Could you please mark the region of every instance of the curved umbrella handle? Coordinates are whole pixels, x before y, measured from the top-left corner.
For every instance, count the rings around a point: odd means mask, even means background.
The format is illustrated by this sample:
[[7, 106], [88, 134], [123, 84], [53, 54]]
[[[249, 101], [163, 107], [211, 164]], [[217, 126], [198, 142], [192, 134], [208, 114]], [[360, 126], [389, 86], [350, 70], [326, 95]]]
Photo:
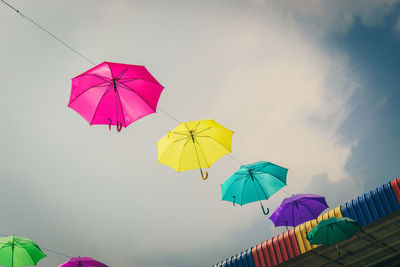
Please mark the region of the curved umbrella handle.
[[335, 243], [337, 251], [337, 258], [342, 259], [346, 258], [345, 257], [345, 255], [341, 255], [339, 248], [338, 243]]
[[112, 121], [109, 117], [109, 129], [111, 132]]
[[309, 234], [305, 234], [307, 235], [305, 236], [308, 241], [311, 241], [313, 237], [312, 236], [311, 234], [309, 238]]
[[265, 210], [262, 204], [261, 205], [262, 210], [264, 214], [264, 215], [268, 215], [269, 213], [269, 208], [267, 208], [267, 213]]
[[236, 201], [236, 197], [234, 195], [233, 197], [234, 201], [233, 202], [233, 206], [235, 206]]
[[119, 133], [122, 129], [122, 121], [120, 124], [117, 120], [117, 130]]
[[201, 176], [203, 180], [206, 180], [208, 177], [208, 173], [206, 170], [206, 173], [205, 171], [206, 175], [205, 177], [201, 168], [200, 170]]

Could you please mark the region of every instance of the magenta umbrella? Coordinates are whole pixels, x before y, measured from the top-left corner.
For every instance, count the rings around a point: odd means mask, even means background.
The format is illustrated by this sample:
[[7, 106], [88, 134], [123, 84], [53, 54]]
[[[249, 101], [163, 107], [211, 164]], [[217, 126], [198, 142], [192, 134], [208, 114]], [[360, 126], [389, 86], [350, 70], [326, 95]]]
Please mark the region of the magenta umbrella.
[[89, 257], [74, 257], [69, 260], [57, 266], [60, 267], [108, 267], [108, 266]]
[[143, 117], [156, 112], [157, 104], [161, 93], [164, 87], [150, 74], [144, 66], [131, 65], [107, 62], [103, 62], [82, 74], [72, 79], [72, 87], [68, 106], [76, 111], [92, 125], [102, 124], [109, 125], [110, 130], [112, 125], [116, 125], [118, 131], [135, 121]]

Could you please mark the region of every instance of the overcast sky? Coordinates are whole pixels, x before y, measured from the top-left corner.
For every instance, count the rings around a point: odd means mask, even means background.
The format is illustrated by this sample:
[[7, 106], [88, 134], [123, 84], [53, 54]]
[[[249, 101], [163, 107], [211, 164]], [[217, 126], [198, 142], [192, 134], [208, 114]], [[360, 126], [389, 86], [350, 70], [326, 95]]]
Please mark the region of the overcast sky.
[[[324, 195], [332, 208], [366, 191], [400, 176], [400, 48], [400, 1], [267, 1], [263, 0], [187, 1], [110, 1], [90, 0], [82, 1], [8, 0], [13, 5], [96, 63], [105, 61], [144, 65], [165, 88], [160, 98], [159, 106], [181, 121], [211, 118], [235, 132], [232, 143], [233, 156], [244, 163], [265, 160], [289, 168], [286, 190], [290, 193], [315, 193]], [[28, 237], [41, 246], [72, 256], [90, 256], [112, 266], [148, 267], [153, 266], [209, 266], [286, 230], [282, 228], [275, 229], [256, 202], [240, 207], [221, 201], [220, 184], [241, 166], [229, 157], [222, 158], [210, 168], [208, 181], [202, 181], [198, 170], [179, 172], [157, 163], [157, 141], [176, 126], [176, 122], [160, 112], [141, 119], [120, 132], [109, 131], [107, 126], [89, 126], [83, 118], [67, 107], [72, 79], [93, 66], [60, 44], [0, 2], [0, 66], [1, 92], [0, 119], [1, 123], [0, 154], [0, 234]], [[68, 259], [45, 250], [48, 255], [37, 266], [55, 266]], [[280, 191], [263, 204], [273, 210], [287, 195]]]

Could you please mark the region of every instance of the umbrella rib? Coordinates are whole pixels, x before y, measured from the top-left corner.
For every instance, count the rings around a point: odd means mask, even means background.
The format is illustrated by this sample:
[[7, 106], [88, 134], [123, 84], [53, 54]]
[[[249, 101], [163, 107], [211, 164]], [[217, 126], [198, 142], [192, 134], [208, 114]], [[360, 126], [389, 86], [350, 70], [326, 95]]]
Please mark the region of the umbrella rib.
[[[202, 148], [201, 147], [199, 142], [194, 138], [195, 142], [197, 143], [202, 154], [207, 166], [208, 169], [210, 166], [208, 163]], [[196, 153], [197, 155], [197, 151], [196, 149]], [[199, 165], [200, 165], [200, 161], [199, 161]], [[199, 160], [199, 157], [198, 159]], [[201, 166], [200, 167], [201, 169]]]
[[121, 78], [123, 77], [117, 79], [119, 80], [117, 81], [122, 82], [129, 82], [140, 79], [138, 78]]
[[191, 136], [188, 134], [186, 134], [178, 132], [173, 131], [172, 133], [180, 135]]
[[[160, 86], [162, 87], [163, 86], [159, 84], [148, 80], [146, 79], [140, 78], [136, 78], [136, 80], [141, 80], [155, 85]], [[123, 83], [128, 81], [122, 81], [124, 82], [120, 82]]]
[[[327, 234], [326, 233], [327, 237], [327, 241], [328, 245], [330, 244], [329, 239], [329, 226], [326, 232]], [[333, 230], [333, 227], [332, 228]]]
[[200, 170], [201, 168], [201, 166], [198, 154], [196, 146], [196, 144], [197, 143], [193, 142], [193, 145], [195, 149], [195, 152], [197, 159], [199, 167]]
[[183, 123], [186, 128], [189, 133], [190, 131], [190, 130], [187, 125], [185, 121], [184, 123]]
[[[17, 243], [23, 248], [25, 249], [30, 258], [31, 258], [32, 262], [36, 264], [37, 263], [36, 260], [35, 261], [30, 253], [29, 254], [24, 245], [24, 243], [19, 243], [21, 242], [17, 241], [15, 242], [14, 243], [14, 244]], [[40, 248], [39, 249], [40, 251]]]
[[123, 88], [132, 92], [133, 92], [143, 100], [154, 112], [156, 112], [152, 106], [139, 94], [134, 90], [122, 83], [120, 83], [121, 87], [122, 88]]
[[307, 205], [303, 204], [303, 205], [310, 213], [314, 218], [315, 219], [319, 216], [315, 216], [314, 214]]
[[245, 174], [239, 174], [245, 177], [238, 178], [233, 181], [235, 182], [232, 182], [226, 190], [226, 191], [230, 191], [229, 190], [233, 185], [234, 183], [244, 178], [247, 178], [247, 174], [243, 173]]
[[[254, 182], [254, 186], [258, 197], [261, 205], [262, 205], [261, 198], [258, 192], [256, 184]], [[255, 179], [259, 185], [266, 198], [267, 200], [268, 198], [260, 184], [256, 179], [255, 177]]]
[[[268, 198], [268, 197], [261, 185], [258, 180], [256, 176], [254, 176], [255, 180], [260, 187], [262, 191], [266, 198], [267, 200]], [[258, 195], [258, 192], [256, 189], [257, 193]], [[260, 200], [261, 202], [261, 199]]]
[[83, 94], [90, 90], [91, 89], [104, 86], [109, 86], [106, 84], [103, 85], [103, 83], [106, 83], [104, 82], [97, 85], [93, 86], [92, 86], [88, 88], [84, 91], [82, 92], [71, 101], [70, 101], [69, 105], [71, 104], [78, 98]]
[[349, 238], [348, 234], [345, 232], [343, 230], [340, 226], [339, 228], [340, 223], [337, 223], [335, 226], [348, 238]]
[[194, 127], [192, 131], [195, 132], [200, 124], [200, 121], [198, 121], [196, 126]]
[[198, 132], [197, 132], [193, 135], [197, 135], [196, 136], [201, 133], [208, 130], [209, 129], [213, 128], [212, 127], [208, 127], [208, 128], [203, 129]]
[[[179, 161], [178, 169], [179, 171], [181, 167], [182, 157], [182, 156], [180, 156]], [[182, 148], [182, 152], [183, 150], [187, 144], [190, 140], [190, 138], [187, 138], [186, 142], [185, 143]], [[180, 139], [183, 140], [185, 139]], [[178, 155], [179, 157], [179, 154]]]
[[243, 194], [244, 188], [248, 180], [249, 179], [246, 179], [243, 184], [242, 188], [241, 197], [241, 201], [240, 205], [244, 204], [243, 203]]
[[[165, 153], [166, 153], [167, 149], [163, 151], [159, 156], [160, 159]], [[181, 139], [181, 141], [183, 140], [185, 139]], [[186, 146], [186, 145], [187, 144], [183, 145]], [[182, 149], [183, 149], [183, 148], [182, 147]], [[179, 154], [178, 155], [179, 157]], [[178, 167], [179, 169], [179, 166]]]
[[[126, 126], [126, 121], [124, 113], [124, 109], [123, 108], [122, 103], [118, 90], [116, 90], [116, 94], [119, 100], [120, 105], [123, 118], [125, 126], [126, 128], [127, 124]], [[118, 121], [118, 116], [117, 119]]]
[[116, 111], [116, 124], [118, 130], [118, 103], [117, 99], [116, 92], [114, 92], [115, 103]]
[[107, 77], [96, 74], [88, 74], [94, 76], [105, 81], [109, 81], [110, 79], [111, 78], [107, 78]]
[[294, 210], [294, 205], [292, 205], [292, 212], [293, 222], [293, 226], [296, 226], [295, 217], [294, 213], [295, 209]]
[[177, 142], [187, 139], [191, 139], [188, 137], [183, 137], [183, 138], [176, 140], [173, 142]]
[[88, 75], [96, 77], [104, 81], [109, 81], [110, 79], [110, 78], [96, 74], [86, 73], [87, 74], [83, 74], [76, 77], [74, 78], [79, 78], [84, 76], [88, 76]]
[[120, 79], [127, 71], [130, 67], [127, 68], [122, 71], [121, 71], [119, 75], [114, 78], [116, 79]]
[[92, 118], [90, 125], [92, 125], [93, 122], [99, 107], [100, 103], [105, 95], [112, 89], [112, 85], [108, 86], [110, 87], [102, 96], [99, 101], [95, 111]]
[[209, 136], [197, 136], [195, 137], [209, 138], [214, 141], [216, 142], [224, 148], [228, 150], [230, 152], [232, 151], [226, 147], [224, 146], [226, 145], [224, 145], [220, 142], [214, 138], [213, 138]]

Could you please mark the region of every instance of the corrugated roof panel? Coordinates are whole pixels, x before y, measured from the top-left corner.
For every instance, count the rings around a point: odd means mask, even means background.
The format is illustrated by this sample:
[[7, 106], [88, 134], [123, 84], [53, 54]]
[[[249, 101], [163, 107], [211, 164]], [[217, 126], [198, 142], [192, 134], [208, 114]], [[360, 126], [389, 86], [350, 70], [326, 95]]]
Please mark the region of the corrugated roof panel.
[[[296, 256], [300, 255], [300, 251], [299, 248], [295, 234], [295, 233], [294, 229], [289, 229], [291, 230], [287, 231], [289, 237], [288, 244], [290, 241], [291, 247], [293, 251], [294, 256]], [[285, 241], [287, 240], [285, 237]]]
[[373, 222], [374, 221], [370, 210], [367, 204], [366, 200], [364, 196], [359, 196], [357, 199], [365, 219], [366, 223], [369, 224]]
[[370, 195], [376, 208], [378, 214], [380, 218], [385, 217], [387, 214], [384, 209], [383, 206], [383, 204], [380, 198], [379, 197], [377, 190], [375, 189], [370, 191]]
[[390, 206], [389, 201], [387, 198], [387, 197], [383, 188], [383, 186], [381, 186], [377, 188], [379, 198], [381, 199], [383, 206], [384, 209], [387, 215], [392, 213], [392, 210]]
[[398, 204], [400, 205], [400, 177], [390, 182], [392, 189], [396, 198]]
[[399, 204], [397, 202], [392, 189], [390, 185], [390, 182], [388, 182], [388, 183], [384, 185], [384, 189], [388, 198], [389, 202], [393, 212], [399, 210]]
[[[258, 244], [256, 247], [257, 254], [260, 266], [263, 267], [269, 266], [268, 267], [272, 266], [269, 261], [268, 259], [268, 263], [267, 261], [265, 260], [264, 253], [267, 253], [269, 252], [266, 249], [264, 252], [262, 246], [263, 242], [262, 244]], [[269, 260], [269, 256], [268, 253], [267, 255], [266, 255]]]
[[265, 259], [266, 266], [276, 266], [277, 264], [276, 256], [274, 251], [272, 247], [271, 248], [272, 242], [269, 241], [271, 240], [267, 240], [261, 243], [262, 250], [264, 257], [264, 261]]
[[358, 221], [361, 227], [369, 224], [385, 216], [386, 216], [399, 209], [399, 205], [396, 200], [395, 194], [394, 194], [389, 182], [373, 190], [346, 203], [341, 206], [343, 214], [347, 217]]
[[260, 261], [258, 255], [257, 249], [256, 247], [252, 247], [251, 251], [253, 262], [255, 267], [259, 267], [261, 266]]
[[275, 238], [273, 239], [276, 240], [277, 244], [275, 245], [281, 253], [282, 259], [283, 261], [287, 261], [289, 259], [288, 254], [288, 249], [286, 247], [284, 240], [284, 236], [282, 233]]
[[378, 208], [375, 204], [372, 198], [372, 194], [368, 193], [369, 194], [364, 194], [364, 197], [369, 210], [370, 210], [373, 221], [375, 221], [381, 218], [381, 216], [379, 216], [377, 209]]
[[239, 253], [216, 264], [215, 267], [255, 267], [252, 256], [252, 251], [253, 250], [249, 249], [247, 250]]

